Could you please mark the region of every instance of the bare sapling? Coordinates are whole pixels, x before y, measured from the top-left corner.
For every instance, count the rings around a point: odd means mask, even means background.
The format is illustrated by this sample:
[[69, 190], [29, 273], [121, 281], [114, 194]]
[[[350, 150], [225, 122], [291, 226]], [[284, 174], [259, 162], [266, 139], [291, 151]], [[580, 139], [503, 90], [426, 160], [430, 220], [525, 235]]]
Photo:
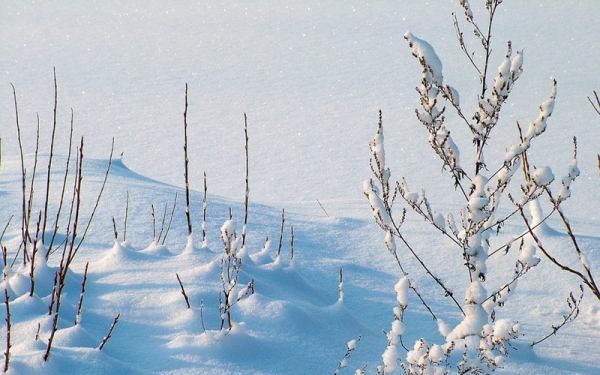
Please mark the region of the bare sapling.
[[[538, 115], [524, 131], [518, 126], [519, 134], [518, 141], [507, 146], [504, 158], [494, 165], [493, 160], [486, 160], [487, 148], [492, 139], [491, 134], [500, 121], [500, 113], [523, 69], [523, 51], [514, 51], [510, 42], [506, 43], [506, 51], [491, 82], [492, 23], [501, 0], [486, 1], [487, 22], [483, 28], [477, 20], [467, 0], [460, 0], [466, 23], [472, 28], [475, 42], [483, 50], [477, 54], [471, 51], [455, 14], [454, 25], [460, 47], [479, 76], [480, 93], [477, 98], [474, 114], [466, 114], [461, 105], [459, 91], [444, 82], [441, 61], [431, 45], [408, 32], [403, 36], [421, 68], [420, 86], [416, 88], [421, 108], [415, 110], [417, 119], [429, 134], [429, 144], [439, 159], [452, 184], [448, 189], [464, 202], [458, 213], [443, 214], [434, 208], [424, 191], [412, 191], [406, 179], [390, 183], [391, 172], [386, 164], [381, 111], [376, 135], [370, 145], [372, 155], [371, 168], [375, 178], [364, 182], [364, 191], [370, 203], [375, 220], [385, 234], [385, 245], [399, 266], [402, 276], [396, 290], [399, 306], [394, 309], [394, 318], [380, 372], [387, 373], [396, 370], [399, 360], [404, 373], [421, 373], [427, 371], [456, 371], [460, 373], [488, 373], [501, 366], [510, 346], [510, 342], [521, 335], [519, 326], [513, 318], [498, 319], [497, 312], [515, 291], [518, 281], [540, 262], [535, 250], [540, 251], [558, 267], [576, 275], [594, 292], [597, 288], [586, 260], [559, 205], [570, 196], [569, 184], [578, 176], [576, 157], [569, 167], [558, 196], [553, 195], [549, 187], [555, 178], [549, 167], [529, 168], [526, 154], [535, 141], [546, 129], [548, 119], [552, 114], [557, 93], [557, 83], [553, 80], [549, 97], [538, 106]], [[403, 225], [407, 217], [407, 208], [430, 225], [443, 238], [457, 248], [466, 270], [466, 285], [463, 302], [459, 302], [445, 278], [432, 270], [436, 260], [425, 258], [417, 245], [408, 241]], [[446, 342], [434, 345], [420, 338], [410, 350], [401, 343], [405, 328], [401, 320], [408, 305], [407, 292], [413, 291], [435, 320]], [[423, 274], [432, 280], [454, 304], [461, 316], [461, 322], [452, 328], [439, 317], [445, 312], [434, 312], [425, 301], [431, 291], [419, 290], [410, 280], [408, 271], [396, 245], [396, 239], [404, 246]], [[543, 224], [553, 212], [560, 216], [584, 269], [582, 273], [555, 260], [544, 247], [535, 229]], [[454, 115], [472, 134], [473, 166], [462, 165], [460, 144], [453, 139], [445, 118]], [[492, 247], [494, 236], [500, 234], [507, 219], [521, 216], [524, 222], [524, 234], [510, 240], [497, 248]], [[513, 258], [515, 266], [496, 287], [486, 288], [487, 273], [500, 269], [503, 262], [502, 254]], [[577, 316], [580, 299], [571, 294], [568, 300], [570, 312], [559, 325], [553, 327], [553, 332]], [[514, 175], [521, 168], [525, 173], [525, 184], [520, 186], [520, 193], [508, 193]], [[545, 194], [554, 208], [548, 216], [540, 213], [538, 199]], [[401, 355], [398, 344], [402, 344], [407, 353]], [[396, 205], [405, 205], [398, 211], [394, 210]], [[518, 253], [509, 251], [518, 247]]]

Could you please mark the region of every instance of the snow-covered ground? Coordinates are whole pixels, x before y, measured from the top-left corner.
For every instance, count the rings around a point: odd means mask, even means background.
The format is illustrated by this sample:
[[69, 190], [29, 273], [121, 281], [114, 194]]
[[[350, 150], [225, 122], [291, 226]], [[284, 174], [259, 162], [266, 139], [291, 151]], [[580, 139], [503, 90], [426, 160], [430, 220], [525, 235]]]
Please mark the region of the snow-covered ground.
[[[53, 275], [60, 259], [50, 256], [49, 269], [40, 268], [35, 298], [29, 297], [28, 273], [13, 269], [11, 373], [170, 374], [333, 374], [350, 340], [361, 337], [342, 374], [367, 365], [367, 373], [374, 373], [389, 342], [381, 330], [389, 330], [395, 303], [394, 286], [401, 274], [383, 242], [383, 233], [373, 221], [369, 204], [363, 195], [363, 180], [371, 178], [369, 142], [376, 132], [379, 108], [383, 111], [387, 158], [394, 180], [405, 176], [412, 189], [426, 188], [429, 199], [442, 212], [456, 209], [455, 196], [446, 193], [451, 185], [414, 114], [421, 70], [402, 36], [408, 30], [431, 43], [442, 61], [445, 80], [460, 91], [466, 112], [473, 114], [479, 79], [456, 43], [451, 12], [461, 12], [457, 1], [409, 2], [212, 2], [172, 1], [35, 2], [5, 0], [0, 13], [0, 134], [2, 139], [0, 179], [0, 228], [14, 215], [2, 242], [14, 253], [20, 238], [21, 171], [12, 86], [16, 88], [28, 172], [33, 167], [37, 116], [41, 128], [36, 205], [41, 205], [54, 107], [53, 66], [58, 78], [58, 125], [54, 186], [60, 186], [67, 151], [70, 116], [73, 107], [76, 139], [85, 136], [83, 214], [88, 216], [103, 179], [113, 136], [116, 154], [98, 212], [68, 278], [59, 327], [49, 361], [42, 361], [52, 320], [48, 313]], [[538, 105], [549, 97], [553, 78], [558, 81], [558, 98], [548, 128], [529, 153], [534, 165], [550, 165], [557, 176], [563, 176], [572, 157], [572, 137], [577, 135], [580, 176], [572, 185], [573, 197], [563, 205], [596, 273], [600, 273], [600, 180], [596, 164], [600, 141], [600, 118], [585, 98], [600, 88], [600, 77], [596, 71], [600, 58], [600, 4], [593, 1], [505, 2], [499, 8], [493, 34], [493, 68], [500, 62], [510, 39], [514, 50], [524, 50], [524, 71], [504, 108], [487, 161], [500, 160], [517, 137], [515, 123], [527, 124], [538, 116]], [[567, 293], [578, 290], [578, 281], [544, 260], [520, 282], [516, 293], [499, 313], [519, 320], [523, 334], [501, 372], [509, 374], [597, 374], [600, 370], [600, 304], [586, 291], [579, 318], [533, 349], [526, 344], [547, 334], [567, 310]], [[222, 337], [219, 330], [220, 255], [224, 250], [219, 231], [232, 209], [238, 232], [242, 232], [244, 188], [244, 112], [248, 117], [250, 164], [249, 254], [239, 277], [244, 284], [254, 279], [255, 293], [242, 299], [233, 309], [234, 329]], [[461, 257], [447, 255], [450, 247], [418, 218], [410, 215], [404, 229], [425, 259], [441, 259], [432, 268], [459, 291], [465, 275]], [[183, 190], [183, 118], [185, 82], [189, 88], [189, 152], [195, 251], [188, 253]], [[411, 296], [404, 343], [420, 338], [443, 341], [426, 310]], [[411, 277], [425, 291], [434, 311], [451, 311], [455, 309], [403, 249]], [[164, 210], [170, 212], [176, 193], [178, 202], [172, 226], [164, 245], [153, 243], [152, 204], [155, 208], [159, 233]], [[570, 245], [559, 222], [551, 219], [545, 240], [568, 258]], [[208, 177], [207, 223], [208, 249], [201, 250], [203, 171]], [[472, 140], [460, 122], [448, 117], [453, 139], [467, 150]], [[90, 261], [81, 325], [73, 326], [85, 266]], [[127, 197], [129, 202], [126, 244], [113, 244], [113, 216], [122, 241]], [[103, 351], [96, 350], [118, 312], [121, 317]], [[276, 260], [283, 207], [287, 211], [281, 257]], [[193, 306], [188, 310], [175, 274], [179, 275]], [[519, 234], [522, 229], [510, 221], [505, 228], [507, 237]], [[343, 302], [338, 297], [339, 267], [344, 271]], [[294, 262], [290, 262], [290, 225], [294, 225]], [[461, 321], [458, 312], [445, 314], [452, 325]], [[271, 249], [260, 252], [268, 235]], [[464, 165], [474, 157], [463, 150]], [[504, 267], [510, 271], [515, 258], [509, 258]]]

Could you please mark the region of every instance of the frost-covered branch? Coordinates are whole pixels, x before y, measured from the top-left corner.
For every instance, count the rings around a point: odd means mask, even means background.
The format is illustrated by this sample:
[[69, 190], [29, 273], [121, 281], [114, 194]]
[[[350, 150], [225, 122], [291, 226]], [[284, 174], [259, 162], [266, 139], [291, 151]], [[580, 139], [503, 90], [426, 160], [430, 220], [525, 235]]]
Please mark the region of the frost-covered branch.
[[[378, 225], [386, 232], [385, 243], [389, 251], [393, 254], [401, 269], [404, 275], [408, 275], [401, 263], [396, 251], [395, 236], [401, 241], [424, 270], [444, 291], [445, 295], [453, 300], [462, 313], [462, 308], [459, 302], [455, 298], [452, 291], [446, 287], [439, 277], [435, 276], [423, 260], [409, 243], [400, 230], [404, 217], [405, 210], [403, 210], [402, 220], [398, 224], [394, 218], [392, 207], [398, 189], [395, 189], [393, 196], [390, 196], [389, 182], [390, 173], [389, 169], [385, 167], [385, 155], [382, 116], [380, 111], [379, 116], [378, 129], [374, 138], [370, 145], [373, 156], [371, 160], [371, 168], [381, 187], [381, 194], [378, 186], [371, 180], [365, 181], [363, 185], [365, 195], [370, 202], [374, 217]], [[404, 197], [405, 199], [416, 200], [411, 193], [411, 197]]]
[[[361, 335], [356, 339], [352, 340], [347, 343], [347, 348], [345, 353], [341, 360], [338, 363], [338, 365], [334, 373], [334, 375], [338, 375], [342, 369], [347, 367], [347, 361], [350, 357], [351, 353], [355, 350], [358, 343], [361, 339]], [[361, 374], [365, 374], [364, 373], [366, 366], [361, 369], [362, 370], [357, 370], [357, 373]]]

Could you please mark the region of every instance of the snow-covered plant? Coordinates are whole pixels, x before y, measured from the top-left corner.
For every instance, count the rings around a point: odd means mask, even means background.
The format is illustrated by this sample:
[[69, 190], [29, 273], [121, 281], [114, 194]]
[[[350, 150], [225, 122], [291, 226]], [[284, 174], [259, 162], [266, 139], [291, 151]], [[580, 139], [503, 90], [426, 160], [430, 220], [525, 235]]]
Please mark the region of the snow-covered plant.
[[[478, 63], [468, 48], [456, 16], [454, 24], [461, 48], [479, 74], [481, 87], [473, 114], [467, 114], [461, 105], [459, 92], [444, 81], [441, 61], [431, 45], [409, 32], [403, 36], [421, 68], [420, 86], [416, 87], [421, 108], [416, 110], [416, 117], [429, 133], [429, 144], [440, 159], [463, 203], [459, 212], [444, 215], [433, 209], [424, 191], [411, 191], [405, 178], [395, 184], [390, 181], [391, 173], [386, 164], [382, 118], [380, 111], [377, 131], [370, 147], [372, 153], [371, 166], [375, 178], [364, 182], [364, 192], [370, 203], [376, 223], [385, 231], [385, 245], [398, 263], [403, 276], [396, 288], [399, 306], [394, 308], [394, 320], [391, 331], [387, 333], [388, 345], [383, 355], [383, 365], [379, 369], [381, 373], [391, 373], [397, 369], [399, 359], [405, 374], [444, 374], [450, 371], [461, 373], [490, 373], [503, 364], [511, 341], [520, 335], [519, 324], [512, 319], [497, 319], [496, 312], [514, 291], [518, 280], [541, 261], [535, 256], [538, 248], [549, 258], [534, 230], [549, 217], [543, 215], [537, 200], [544, 193], [548, 195], [556, 211], [562, 216], [559, 204], [570, 196], [570, 184], [578, 175], [576, 157], [569, 167], [558, 195], [555, 199], [549, 188], [555, 177], [549, 167], [540, 167], [532, 171], [527, 161], [527, 153], [537, 137], [542, 135], [552, 114], [557, 93], [557, 82], [553, 81], [549, 98], [539, 105], [539, 113], [524, 131], [517, 122], [519, 140], [507, 146], [504, 158], [495, 164], [484, 159], [493, 129], [500, 123], [500, 113], [523, 70], [523, 51], [514, 51], [510, 42], [493, 78], [493, 83], [488, 87], [491, 65], [491, 33], [494, 16], [502, 0], [489, 0], [484, 3], [488, 18], [486, 28], [480, 27], [467, 0], [460, 0], [466, 20], [482, 49], [483, 62]], [[393, 206], [399, 199], [459, 249], [467, 270], [467, 280], [463, 299], [460, 303], [441, 277], [433, 273], [429, 264], [433, 264], [434, 259], [424, 259], [407, 239], [402, 228], [406, 218], [406, 207], [397, 215]], [[427, 276], [431, 278], [454, 303], [462, 317], [460, 323], [453, 327], [443, 322], [426, 303], [422, 293], [409, 279], [409, 275], [396, 247], [396, 239], [400, 240]], [[403, 356], [398, 345], [405, 330], [402, 320], [409, 289], [414, 291], [438, 325], [445, 342], [437, 344], [420, 339]], [[446, 122], [447, 108], [453, 108], [453, 114], [471, 131], [474, 162], [472, 168], [461, 163], [461, 149], [452, 136]], [[490, 248], [491, 237], [499, 233], [507, 219], [521, 214], [526, 224], [522, 235], [509, 241], [497, 249]], [[515, 259], [514, 271], [506, 275], [499, 287], [486, 288], [487, 269], [497, 265], [500, 254], [512, 254]], [[520, 188], [520, 193], [507, 193], [516, 171], [524, 170], [525, 182]], [[578, 250], [586, 274], [580, 273], [583, 282], [593, 290], [595, 285], [583, 256]], [[518, 245], [519, 253], [508, 251]], [[577, 308], [577, 300], [573, 297], [573, 305]]]
[[248, 295], [254, 293], [254, 279], [242, 286], [238, 285], [239, 275], [243, 261], [240, 252], [243, 238], [236, 235], [236, 226], [234, 220], [227, 220], [221, 228], [221, 238], [223, 242], [225, 252], [221, 260], [221, 277], [222, 289], [220, 293], [220, 302], [219, 307], [221, 319], [221, 329], [225, 329], [225, 323], [227, 323], [227, 331], [231, 330], [233, 326], [233, 322], [231, 316], [231, 310], [234, 305]]
[[[361, 335], [356, 339], [351, 340], [347, 344], [347, 348], [345, 353], [341, 360], [338, 362], [338, 366], [335, 371], [333, 375], [338, 375], [341, 370], [347, 367], [347, 361], [350, 357], [352, 352], [355, 350], [358, 343], [361, 339]], [[365, 373], [366, 366], [362, 368], [355, 371], [355, 375], [360, 375]]]

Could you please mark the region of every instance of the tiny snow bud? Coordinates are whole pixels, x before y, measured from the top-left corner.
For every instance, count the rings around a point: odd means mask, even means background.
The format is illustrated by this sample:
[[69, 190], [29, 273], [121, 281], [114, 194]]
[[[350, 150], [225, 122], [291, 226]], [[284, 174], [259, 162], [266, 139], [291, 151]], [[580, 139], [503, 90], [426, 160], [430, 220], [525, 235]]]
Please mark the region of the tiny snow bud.
[[568, 168], [568, 174], [562, 178], [562, 187], [559, 193], [557, 201], [560, 202], [565, 200], [570, 197], [571, 193], [570, 188], [571, 183], [580, 175], [580, 171], [577, 165], [576, 154]]
[[536, 185], [541, 187], [542, 186], [546, 186], [550, 184], [554, 179], [555, 177], [550, 167], [546, 166], [544, 166], [536, 169], [533, 174], [533, 180]]
[[531, 245], [525, 245], [520, 251], [518, 261], [525, 267], [535, 267], [540, 262], [540, 258], [535, 257], [536, 251], [535, 246]]
[[347, 345], [348, 351], [352, 351], [355, 350], [357, 342], [357, 340], [355, 339], [352, 340], [347, 343]]
[[441, 85], [443, 81], [442, 66], [441, 61], [435, 52], [432, 46], [427, 42], [416, 37], [409, 31], [407, 31], [404, 36], [408, 43], [413, 55], [418, 58], [421, 64], [431, 75], [431, 82], [437, 85]]
[[446, 85], [446, 90], [448, 97], [453, 105], [454, 106], [458, 108], [460, 107], [460, 96], [458, 91], [454, 88], [448, 85]]
[[466, 17], [471, 20], [473, 19], [473, 14], [469, 4], [468, 0], [460, 0], [460, 5], [463, 7], [465, 14]]
[[397, 301], [401, 308], [405, 310], [408, 305], [408, 298], [409, 282], [407, 276], [405, 276], [399, 280], [396, 284], [394, 288], [396, 293]]
[[516, 81], [519, 77], [523, 70], [522, 66], [523, 64], [523, 50], [516, 52], [516, 56], [513, 58], [510, 70], [511, 80]]

